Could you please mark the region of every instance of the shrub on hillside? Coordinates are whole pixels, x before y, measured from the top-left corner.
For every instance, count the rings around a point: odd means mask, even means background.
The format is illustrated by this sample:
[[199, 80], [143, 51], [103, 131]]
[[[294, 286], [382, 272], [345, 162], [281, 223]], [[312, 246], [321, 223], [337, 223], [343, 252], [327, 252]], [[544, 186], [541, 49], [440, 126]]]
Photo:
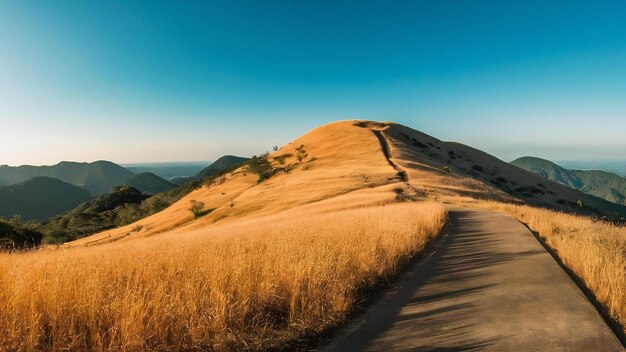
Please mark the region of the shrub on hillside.
[[0, 220], [0, 250], [9, 250], [29, 248], [35, 247], [41, 243], [43, 236], [40, 232], [29, 229], [17, 223], [3, 220]]
[[205, 205], [204, 203], [199, 201], [193, 200], [190, 201], [191, 205], [189, 209], [188, 209], [194, 216], [194, 218], [197, 218], [201, 216]]
[[269, 153], [265, 153], [257, 157], [258, 156], [254, 156], [246, 162], [247, 167], [249, 171], [258, 174], [259, 176], [258, 182], [260, 183], [269, 178], [273, 175], [276, 171], [272, 166], [268, 159]]

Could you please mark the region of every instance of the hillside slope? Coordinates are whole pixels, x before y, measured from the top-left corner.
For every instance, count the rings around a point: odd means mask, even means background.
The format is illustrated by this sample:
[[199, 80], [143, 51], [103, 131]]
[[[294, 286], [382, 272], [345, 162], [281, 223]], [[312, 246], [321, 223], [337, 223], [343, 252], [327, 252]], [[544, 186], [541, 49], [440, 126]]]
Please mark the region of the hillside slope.
[[410, 182], [426, 194], [438, 197], [445, 196], [466, 196], [478, 198], [518, 202], [585, 215], [604, 216], [617, 220], [626, 218], [626, 207], [599, 198], [546, 179], [538, 175], [521, 169], [484, 152], [456, 142], [445, 142], [412, 129], [395, 123], [388, 123], [384, 133], [390, 142], [393, 158], [403, 169], [407, 170]]
[[[264, 158], [253, 159], [243, 166], [192, 192], [165, 210], [127, 226], [110, 230], [73, 242], [72, 245], [88, 245], [165, 233], [173, 234], [201, 232], [209, 226], [265, 216], [285, 218], [304, 212], [326, 212], [363, 206], [420, 198], [444, 198], [448, 196], [466, 196], [540, 205], [565, 211], [616, 218], [626, 217], [626, 208], [583, 193], [527, 172], [476, 149], [458, 143], [444, 142], [399, 124], [362, 121], [340, 121], [316, 128]], [[203, 202], [202, 216], [196, 219], [190, 210], [191, 202]], [[577, 205], [578, 200], [583, 201], [583, 208]]]
[[522, 157], [511, 162], [511, 164], [551, 180], [617, 204], [626, 205], [626, 179], [615, 174], [606, 171], [594, 170], [585, 171], [581, 170], [572, 170], [566, 169], [550, 161], [534, 157]]
[[83, 237], [92, 233], [135, 221], [141, 217], [137, 215], [138, 209], [150, 196], [142, 193], [135, 188], [127, 186], [114, 187], [112, 192], [100, 195], [89, 201], [80, 204], [71, 210], [42, 222], [38, 224], [37, 230], [44, 235], [44, 242], [49, 244], [56, 243], [61, 243]]
[[7, 217], [11, 217], [17, 215], [21, 216], [23, 220], [43, 220], [66, 211], [75, 207], [82, 202], [88, 201], [91, 197], [90, 193], [84, 189], [53, 178], [45, 177], [35, 177], [25, 182], [15, 185], [0, 187], [0, 216]]
[[[370, 130], [354, 126], [354, 121], [341, 121], [312, 130], [267, 157], [267, 165], [258, 159], [222, 176], [192, 192], [165, 210], [127, 226], [107, 231], [73, 242], [74, 245], [93, 244], [163, 233], [175, 233], [201, 231], [208, 226], [262, 216], [278, 216], [286, 218], [298, 211], [324, 212], [395, 201], [398, 195], [391, 190], [407, 188], [407, 196], [411, 193], [385, 157], [378, 139]], [[194, 220], [194, 216], [189, 210], [192, 201], [203, 202], [206, 215]], [[258, 174], [266, 174], [266, 180]]]
[[94, 195], [105, 193], [111, 190], [112, 187], [123, 184], [134, 175], [132, 172], [114, 163], [106, 161], [98, 161], [90, 163], [66, 162], [65, 161], [51, 166], [34, 166], [26, 165], [15, 167], [4, 165], [0, 165], [0, 185], [10, 185], [19, 183], [35, 177], [41, 176], [55, 178], [73, 185], [84, 188]]

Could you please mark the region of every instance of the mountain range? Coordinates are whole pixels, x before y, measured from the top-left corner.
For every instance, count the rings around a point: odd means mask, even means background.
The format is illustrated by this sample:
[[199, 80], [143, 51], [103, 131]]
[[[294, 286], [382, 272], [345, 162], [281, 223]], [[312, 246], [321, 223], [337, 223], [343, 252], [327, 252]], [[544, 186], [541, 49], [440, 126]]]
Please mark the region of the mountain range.
[[136, 174], [114, 163], [106, 161], [98, 161], [90, 163], [62, 162], [51, 166], [26, 166], [12, 167], [4, 165], [0, 166], [0, 192], [0, 216], [7, 218], [17, 215], [24, 220], [43, 220], [72, 209], [81, 203], [112, 191], [115, 186], [124, 185], [131, 186], [142, 192], [150, 195], [171, 190], [175, 185], [152, 173], [144, 173]]
[[57, 179], [65, 182], [85, 189], [93, 195], [105, 193], [111, 190], [114, 186], [123, 184], [132, 177], [134, 173], [123, 167], [108, 161], [97, 161], [89, 163], [83, 163], [63, 161], [55, 165], [49, 166], [37, 166], [25, 165], [14, 167], [3, 165], [0, 166], [0, 185], [11, 185], [26, 181], [34, 177], [43, 176]]
[[529, 156], [517, 159], [511, 162], [511, 164], [541, 176], [545, 178], [573, 188], [617, 204], [626, 205], [626, 178], [617, 175], [609, 172], [597, 170], [570, 170], [562, 167], [553, 162], [543, 159]]
[[[6, 182], [39, 173], [60, 175], [69, 180], [100, 180], [98, 187], [104, 188], [120, 179], [122, 174], [131, 177], [111, 187], [108, 192], [95, 194], [95, 199], [86, 189], [55, 178], [43, 176], [35, 176], [23, 182], [7, 186], [0, 186], [0, 216], [6, 218], [18, 216], [25, 221], [35, 220], [39, 221], [51, 219], [42, 229], [46, 235], [71, 238], [92, 230], [123, 224], [159, 210], [176, 200], [185, 193], [191, 191], [195, 183], [231, 167], [237, 163], [248, 159], [239, 157], [224, 156], [196, 176], [188, 178], [182, 185], [176, 185], [152, 173], [146, 172], [137, 174], [124, 172], [124, 168], [111, 162], [79, 163], [71, 163], [65, 162], [51, 167], [36, 167], [24, 166], [16, 168], [3, 167], [2, 171], [10, 170], [7, 175], [0, 173], [0, 177]], [[80, 177], [71, 174], [72, 170], [80, 172]], [[140, 206], [146, 198], [151, 198], [150, 202]], [[113, 180], [107, 180], [105, 175], [114, 175]], [[117, 207], [127, 207], [122, 210]]]

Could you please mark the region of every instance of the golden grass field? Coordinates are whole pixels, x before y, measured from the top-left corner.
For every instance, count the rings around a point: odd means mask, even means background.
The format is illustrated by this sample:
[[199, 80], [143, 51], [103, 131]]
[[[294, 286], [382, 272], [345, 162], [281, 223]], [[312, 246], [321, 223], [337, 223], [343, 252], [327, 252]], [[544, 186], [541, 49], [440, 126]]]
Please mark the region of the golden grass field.
[[557, 254], [561, 261], [578, 276], [593, 293], [598, 301], [605, 307], [613, 318], [626, 330], [626, 227], [613, 225], [609, 223], [588, 218], [524, 205], [518, 205], [489, 201], [466, 200], [462, 202], [467, 205], [506, 212], [525, 224], [532, 230], [538, 233]]
[[0, 255], [0, 348], [7, 350], [253, 350], [277, 347], [323, 331], [342, 322], [370, 290], [393, 276], [397, 270], [438, 234], [445, 221], [445, 209], [440, 203], [418, 202], [356, 209], [312, 216], [302, 215], [291, 221], [274, 222], [272, 217], [212, 228], [201, 234], [153, 237], [98, 246]]
[[[270, 155], [273, 166], [287, 168], [260, 183], [259, 176], [243, 167], [199, 188], [166, 209], [132, 224], [95, 234], [54, 249], [47, 248], [27, 253], [0, 253], [0, 350], [111, 350], [130, 351], [153, 350], [213, 350], [224, 351], [274, 349], [314, 341], [319, 334], [342, 323], [372, 290], [393, 277], [396, 272], [438, 234], [445, 222], [445, 207], [429, 198], [510, 213], [545, 238], [566, 265], [576, 273], [622, 326], [626, 326], [626, 230], [587, 218], [525, 206], [477, 200], [468, 197], [520, 201], [483, 180], [488, 174], [443, 172], [447, 156], [456, 155], [456, 168], [478, 164], [520, 187], [544, 181], [554, 192], [538, 200], [575, 199], [579, 192], [538, 179], [463, 145], [442, 142], [397, 125], [369, 123], [359, 127], [357, 121], [341, 121], [314, 129]], [[391, 159], [387, 159], [372, 129], [386, 131]], [[189, 210], [191, 201], [201, 201], [210, 212], [197, 220]], [[412, 147], [406, 138], [420, 139], [422, 146]], [[398, 177], [399, 168], [405, 170], [408, 180]]]

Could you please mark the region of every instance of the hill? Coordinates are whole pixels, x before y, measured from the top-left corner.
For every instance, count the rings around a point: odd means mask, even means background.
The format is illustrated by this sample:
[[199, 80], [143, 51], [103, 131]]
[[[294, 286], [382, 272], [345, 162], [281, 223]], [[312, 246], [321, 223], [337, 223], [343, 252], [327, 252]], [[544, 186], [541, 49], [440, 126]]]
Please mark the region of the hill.
[[[214, 224], [234, 221], [239, 219], [280, 213], [285, 217], [290, 210], [309, 205], [322, 209], [333, 207], [346, 208], [394, 200], [396, 196], [391, 190], [404, 185], [395, 171], [389, 164], [381, 150], [378, 140], [370, 130], [353, 126], [353, 120], [323, 126], [304, 135], [273, 153], [248, 160], [244, 165], [219, 177], [188, 194], [163, 211], [141, 220], [134, 224], [106, 231], [78, 241], [71, 244], [99, 243], [115, 240], [120, 236], [126, 239], [162, 233], [176, 233], [199, 230]], [[202, 202], [207, 214], [194, 221], [194, 216], [189, 210], [192, 201]], [[140, 226], [142, 231], [130, 232]]]
[[198, 172], [195, 177], [201, 179], [210, 176], [212, 176], [226, 169], [242, 164], [250, 158], [241, 157], [230, 155], [226, 155], [219, 158], [214, 162], [207, 167]]
[[9, 186], [0, 187], [0, 216], [7, 217], [11, 217], [15, 215], [19, 215], [25, 220], [42, 220], [61, 213], [73, 208], [83, 202], [88, 201], [91, 197], [90, 193], [84, 189], [53, 178], [45, 177], [35, 177], [25, 182]]
[[131, 177], [124, 185], [129, 186], [135, 188], [144, 193], [149, 194], [155, 194], [171, 190], [175, 185], [156, 175], [152, 173], [148, 172], [142, 172], [144, 173], [137, 174]]
[[114, 163], [106, 161], [98, 161], [90, 163], [69, 162], [65, 161], [52, 166], [34, 166], [26, 165], [15, 167], [4, 165], [0, 165], [0, 185], [10, 185], [19, 183], [35, 177], [42, 176], [54, 178], [88, 190], [91, 194], [96, 195], [108, 192], [113, 187], [117, 185], [124, 184], [129, 178], [133, 176], [132, 172]]
[[514, 165], [528, 171], [532, 172], [548, 179], [617, 204], [626, 205], [626, 179], [615, 174], [609, 172], [597, 170], [572, 170], [566, 169], [550, 161], [544, 159], [533, 157], [523, 157], [510, 162]]
[[474, 148], [456, 142], [445, 142], [398, 124], [389, 124], [389, 128], [385, 130], [385, 134], [390, 141], [400, 165], [407, 170], [412, 183], [423, 186], [427, 193], [446, 193], [488, 199], [495, 199], [517, 202], [585, 215], [604, 216], [614, 219], [626, 219], [626, 207], [612, 203], [546, 179], [538, 175], [521, 169]]
[[176, 184], [181, 184], [195, 180], [202, 180], [208, 177], [216, 175], [226, 170], [239, 166], [248, 160], [249, 158], [233, 156], [231, 155], [226, 155], [219, 158], [208, 166], [200, 171], [192, 177], [185, 177], [175, 178], [171, 181]]
[[65, 241], [76, 239], [90, 233], [117, 226], [131, 222], [137, 219], [133, 214], [132, 207], [141, 203], [151, 196], [142, 193], [135, 188], [127, 186], [114, 187], [111, 192], [99, 196], [87, 202], [82, 203], [76, 207], [65, 213], [50, 219], [37, 225], [37, 230], [44, 234], [44, 243], [61, 243]]
[[44, 234], [44, 244], [56, 244], [78, 239], [94, 233], [108, 229], [126, 225], [151, 215], [166, 208], [196, 188], [199, 184], [195, 182], [190, 182], [173, 188], [167, 191], [151, 195], [143, 193], [134, 187], [126, 186], [114, 187], [112, 191], [101, 195], [90, 201], [81, 204], [72, 210], [43, 222], [33, 225], [36, 230]]
[[[388, 201], [386, 192], [393, 188], [397, 199], [411, 199], [422, 197], [443, 199], [461, 196], [537, 205], [578, 214], [609, 217], [615, 219], [626, 217], [626, 208], [578, 191], [523, 170], [481, 151], [459, 143], [442, 141], [399, 124], [362, 121], [342, 121], [320, 127], [302, 136], [271, 154], [251, 159], [242, 166], [220, 177], [187, 195], [167, 209], [131, 225], [98, 234], [74, 243], [78, 245], [88, 242], [108, 241], [120, 236], [126, 238], [146, 236], [158, 233], [177, 233], [198, 231], [214, 224], [281, 213], [283, 217], [297, 209], [335, 209]], [[203, 202], [205, 215], [195, 220], [189, 209], [192, 202]], [[131, 230], [139, 226], [143, 229], [131, 234]]]

